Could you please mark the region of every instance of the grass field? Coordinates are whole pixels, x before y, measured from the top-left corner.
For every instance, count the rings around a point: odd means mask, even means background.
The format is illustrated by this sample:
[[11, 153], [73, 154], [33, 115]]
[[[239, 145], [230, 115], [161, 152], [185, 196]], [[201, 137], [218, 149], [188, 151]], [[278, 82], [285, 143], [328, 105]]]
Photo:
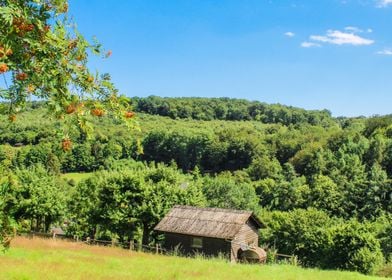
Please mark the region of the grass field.
[[307, 269], [286, 265], [247, 265], [231, 264], [223, 260], [207, 260], [200, 258], [194, 259], [139, 253], [121, 249], [91, 246], [63, 241], [45, 240], [36, 238], [32, 240], [24, 238], [17, 238], [13, 240], [11, 249], [4, 254], [0, 253], [0, 279], [37, 279], [41, 280], [48, 279], [226, 279], [244, 279], [293, 280], [297, 279], [310, 280], [317, 280], [340, 279], [344, 280], [379, 279], [386, 279], [367, 276], [351, 272], [326, 271]]
[[61, 177], [67, 180], [70, 180], [72, 179], [76, 182], [74, 183], [79, 183], [81, 180], [89, 178], [94, 173], [80, 173], [74, 172], [76, 173], [66, 173], [61, 175]]

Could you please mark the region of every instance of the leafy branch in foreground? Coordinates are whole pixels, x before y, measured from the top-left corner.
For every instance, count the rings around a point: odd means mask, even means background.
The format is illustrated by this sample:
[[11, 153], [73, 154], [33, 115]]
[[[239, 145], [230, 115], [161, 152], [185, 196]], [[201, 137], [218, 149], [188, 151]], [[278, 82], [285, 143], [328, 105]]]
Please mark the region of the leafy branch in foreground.
[[91, 44], [78, 31], [74, 23], [68, 16], [68, 2], [64, 0], [0, 0], [0, 73], [3, 77], [0, 86], [0, 100], [6, 101], [9, 121], [13, 122], [17, 120], [17, 114], [29, 100], [47, 100], [49, 113], [59, 119], [64, 120], [63, 135], [64, 139], [62, 145], [64, 150], [69, 150], [71, 146], [70, 136], [72, 128], [78, 127], [89, 136], [92, 126], [88, 121], [88, 116], [99, 118], [107, 116], [122, 120], [131, 129], [138, 128], [134, 118], [134, 112], [130, 111], [130, 99], [120, 95], [111, 81], [110, 75], [94, 73], [88, 69], [87, 64], [89, 55], [97, 55], [107, 59], [111, 54], [111, 50], [105, 53], [100, 43], [95, 40]]

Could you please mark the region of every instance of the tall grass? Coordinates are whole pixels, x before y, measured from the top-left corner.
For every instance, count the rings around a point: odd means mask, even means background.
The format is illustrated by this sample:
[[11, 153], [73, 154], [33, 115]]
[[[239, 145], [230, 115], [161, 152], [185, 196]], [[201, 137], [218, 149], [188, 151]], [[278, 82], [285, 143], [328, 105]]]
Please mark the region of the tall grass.
[[248, 265], [232, 264], [223, 259], [187, 258], [140, 253], [122, 249], [92, 246], [58, 240], [52, 240], [17, 238], [12, 242], [12, 248], [4, 254], [0, 255], [0, 279], [129, 279], [236, 279], [248, 279], [289, 280], [302, 279], [317, 280], [340, 279], [344, 280], [379, 279], [352, 272], [324, 271], [313, 269], [306, 269], [289, 265]]

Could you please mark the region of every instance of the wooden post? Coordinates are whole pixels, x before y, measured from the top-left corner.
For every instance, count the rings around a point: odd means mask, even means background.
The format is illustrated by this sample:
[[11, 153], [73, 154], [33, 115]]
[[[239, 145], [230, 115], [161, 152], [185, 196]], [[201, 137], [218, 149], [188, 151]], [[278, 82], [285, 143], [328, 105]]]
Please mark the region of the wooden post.
[[156, 243], [155, 250], [156, 248], [155, 253], [158, 254], [159, 252], [159, 245], [157, 244]]
[[129, 248], [129, 250], [133, 251], [134, 249], [134, 245], [133, 241], [130, 241]]

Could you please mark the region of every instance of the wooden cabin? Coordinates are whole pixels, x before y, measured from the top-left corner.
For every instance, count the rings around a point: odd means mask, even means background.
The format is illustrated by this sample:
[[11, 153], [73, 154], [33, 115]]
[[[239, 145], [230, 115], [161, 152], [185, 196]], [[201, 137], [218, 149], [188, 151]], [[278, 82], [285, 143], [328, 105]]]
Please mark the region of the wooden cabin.
[[173, 250], [176, 248], [183, 254], [189, 255], [199, 253], [209, 256], [226, 255], [233, 262], [243, 259], [259, 262], [264, 262], [266, 257], [265, 251], [258, 247], [258, 231], [262, 226], [260, 220], [250, 211], [214, 208], [201, 208], [189, 206], [175, 206], [169, 212], [158, 224], [155, 228], [156, 231], [164, 234], [165, 238], [163, 247], [167, 250]]

